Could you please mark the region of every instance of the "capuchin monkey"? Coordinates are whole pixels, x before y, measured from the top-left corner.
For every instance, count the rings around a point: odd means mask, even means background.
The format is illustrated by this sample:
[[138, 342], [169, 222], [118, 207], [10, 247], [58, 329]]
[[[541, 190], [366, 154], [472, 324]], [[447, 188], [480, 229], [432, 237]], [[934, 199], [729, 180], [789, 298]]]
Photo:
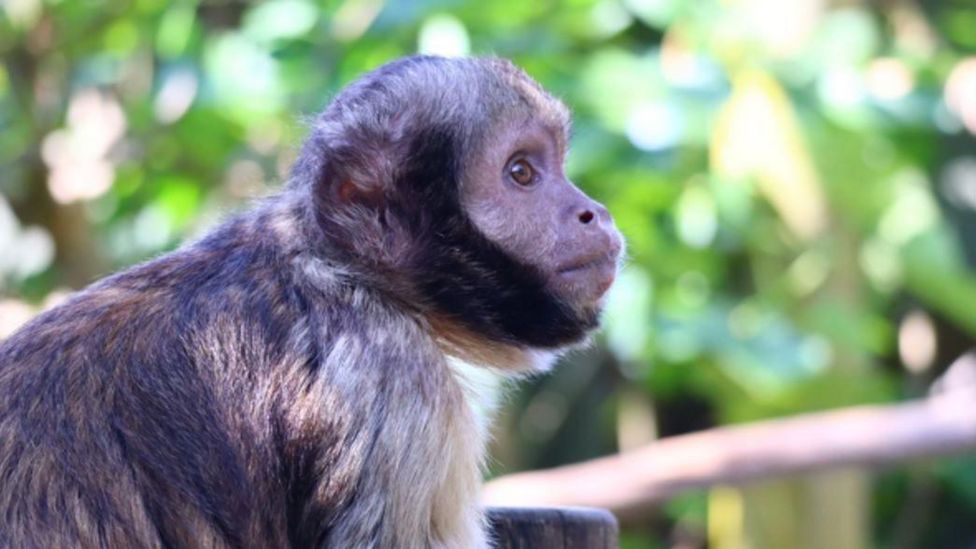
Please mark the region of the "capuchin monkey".
[[511, 374], [545, 370], [560, 351], [583, 342], [597, 326], [604, 296], [617, 273], [623, 242], [606, 209], [582, 193], [563, 173], [570, 119], [564, 106], [514, 65], [501, 59], [450, 59], [418, 55], [387, 64], [346, 87], [314, 122], [284, 189], [191, 245], [95, 283], [31, 322], [0, 345], [0, 547], [169, 548], [208, 547], [489, 548], [478, 498], [487, 429], [474, 410], [476, 393], [465, 373], [477, 368]]

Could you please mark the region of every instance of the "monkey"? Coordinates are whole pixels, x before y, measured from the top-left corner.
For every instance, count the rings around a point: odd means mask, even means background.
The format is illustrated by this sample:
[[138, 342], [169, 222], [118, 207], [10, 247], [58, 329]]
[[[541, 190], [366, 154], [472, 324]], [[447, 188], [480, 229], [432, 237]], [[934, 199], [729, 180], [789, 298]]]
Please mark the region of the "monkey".
[[411, 56], [385, 64], [345, 87], [313, 120], [283, 187], [184, 247], [93, 283], [0, 342], [0, 547], [169, 548], [331, 547], [346, 548], [478, 548], [491, 546], [478, 500], [488, 427], [476, 410], [480, 394], [471, 371], [510, 377], [547, 370], [560, 354], [591, 339], [623, 255], [623, 239], [606, 208], [579, 190], [563, 173], [572, 120], [567, 108], [513, 63], [499, 58]]

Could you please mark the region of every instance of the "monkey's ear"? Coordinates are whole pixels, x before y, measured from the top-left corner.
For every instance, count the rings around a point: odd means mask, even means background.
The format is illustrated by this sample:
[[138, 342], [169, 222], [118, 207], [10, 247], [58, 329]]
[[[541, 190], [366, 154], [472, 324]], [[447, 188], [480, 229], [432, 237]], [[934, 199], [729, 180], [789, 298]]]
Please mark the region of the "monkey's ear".
[[338, 201], [344, 205], [359, 205], [374, 208], [381, 207], [385, 202], [385, 198], [382, 186], [377, 184], [361, 185], [350, 179], [342, 179], [335, 187], [335, 195]]

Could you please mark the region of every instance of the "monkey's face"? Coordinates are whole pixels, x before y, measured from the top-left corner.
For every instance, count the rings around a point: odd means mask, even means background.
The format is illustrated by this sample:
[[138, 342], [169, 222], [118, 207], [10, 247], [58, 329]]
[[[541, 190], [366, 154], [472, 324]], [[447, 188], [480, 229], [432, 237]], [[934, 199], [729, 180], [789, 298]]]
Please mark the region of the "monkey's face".
[[297, 166], [297, 181], [311, 181], [313, 211], [331, 254], [364, 273], [363, 278], [410, 303], [435, 323], [484, 342], [531, 349], [556, 349], [581, 342], [597, 327], [603, 299], [616, 274], [623, 242], [606, 209], [575, 188], [563, 171], [569, 116], [566, 108], [511, 63], [495, 59], [453, 59], [418, 57], [390, 63], [347, 88], [321, 116]]
[[567, 179], [563, 167], [566, 150], [564, 129], [532, 118], [508, 124], [499, 129], [467, 172], [462, 189], [462, 200], [470, 218], [477, 228], [515, 258], [538, 269], [552, 292], [575, 309], [591, 314], [598, 312], [616, 274], [624, 242], [606, 208], [586, 195]]

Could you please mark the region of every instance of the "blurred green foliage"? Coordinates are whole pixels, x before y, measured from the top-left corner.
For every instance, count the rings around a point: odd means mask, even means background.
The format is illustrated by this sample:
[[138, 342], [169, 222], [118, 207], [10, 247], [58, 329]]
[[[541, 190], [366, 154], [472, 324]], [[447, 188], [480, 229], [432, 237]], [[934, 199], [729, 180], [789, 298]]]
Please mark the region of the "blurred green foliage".
[[[630, 262], [611, 298], [606, 331], [595, 348], [570, 359], [571, 364], [521, 390], [505, 412], [495, 451], [498, 471], [551, 465], [591, 457], [667, 435], [723, 424], [860, 403], [892, 401], [918, 395], [974, 343], [976, 312], [976, 4], [967, 0], [794, 0], [638, 0], [492, 1], [273, 0], [268, 2], [130, 0], [5, 0], [0, 3], [0, 327], [0, 338], [42, 307], [107, 272], [172, 248], [213, 223], [224, 212], [279, 186], [303, 134], [302, 117], [316, 113], [343, 84], [386, 61], [412, 52], [497, 54], [514, 60], [573, 107], [576, 124], [568, 173], [588, 192], [608, 205], [628, 239]], [[874, 478], [873, 543], [887, 547], [962, 547], [976, 543], [976, 461], [964, 459], [883, 474]], [[707, 536], [710, 505], [694, 493], [626, 536], [628, 546], [697, 546]], [[921, 494], [936, 512], [920, 513], [913, 529], [900, 526]]]

